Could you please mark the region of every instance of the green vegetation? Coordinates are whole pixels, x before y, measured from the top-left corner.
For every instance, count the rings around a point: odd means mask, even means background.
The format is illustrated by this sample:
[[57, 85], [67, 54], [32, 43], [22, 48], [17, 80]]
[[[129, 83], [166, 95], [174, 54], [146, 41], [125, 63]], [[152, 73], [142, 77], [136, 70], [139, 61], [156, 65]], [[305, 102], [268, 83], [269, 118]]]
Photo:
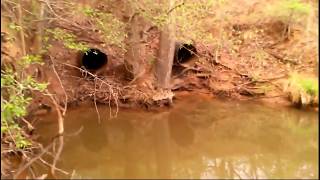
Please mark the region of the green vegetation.
[[302, 105], [314, 104], [318, 104], [318, 94], [319, 96], [318, 87], [318, 80], [314, 78], [308, 78], [296, 73], [291, 73], [290, 76], [286, 90], [289, 94], [291, 101], [294, 103]]
[[284, 23], [291, 24], [298, 23], [304, 21], [304, 18], [310, 13], [311, 9], [311, 8], [310, 4], [305, 3], [300, 1], [301, 0], [279, 0], [281, 1], [277, 1], [274, 3], [270, 4], [268, 8], [266, 8], [265, 12], [269, 17], [270, 18], [277, 19], [283, 21]]
[[25, 69], [32, 64], [41, 63], [41, 58], [37, 55], [28, 55], [23, 57], [18, 61], [16, 71], [8, 67], [1, 71], [1, 91], [2, 89], [1, 98], [1, 129], [2, 137], [6, 136], [10, 139], [8, 141], [14, 143], [17, 149], [23, 149], [28, 147], [32, 144], [26, 138], [22, 128], [20, 127], [19, 122], [27, 113], [27, 107], [32, 99], [30, 93], [32, 91], [44, 91], [48, 85], [46, 83], [42, 83], [36, 82], [34, 78], [29, 75], [23, 76]]
[[87, 45], [81, 42], [76, 42], [76, 36], [71, 33], [69, 33], [65, 30], [59, 28], [55, 28], [53, 29], [49, 29], [48, 28], [47, 33], [51, 33], [52, 36], [54, 40], [57, 40], [63, 43], [65, 47], [70, 48], [68, 49], [76, 50], [84, 52], [86, 52], [89, 48]]
[[[188, 1], [177, 2], [172, 9], [168, 9], [162, 4], [158, 3], [154, 3], [154, 1], [150, 0], [139, 1], [135, 0], [130, 2], [135, 12], [139, 13], [140, 16], [144, 17], [144, 19], [160, 29], [169, 24], [169, 16], [172, 12], [174, 15], [174, 21], [176, 28], [176, 38], [177, 40], [185, 43], [190, 44], [196, 39], [206, 43], [211, 42], [214, 40], [211, 33], [207, 33], [207, 24], [202, 21], [204, 19], [212, 16], [211, 12], [218, 3], [222, 3], [219, 1], [214, 1], [210, 0], [198, 1], [194, 2]], [[149, 8], [143, 8], [147, 6]]]
[[19, 31], [23, 28], [22, 27], [13, 22], [9, 24], [8, 27], [13, 30], [15, 31]]
[[90, 18], [90, 20], [94, 22], [103, 38], [104, 39], [102, 40], [110, 45], [115, 45], [120, 48], [124, 49], [124, 41], [127, 36], [127, 35], [125, 31], [125, 24], [117, 19], [115, 16], [109, 13], [104, 13], [96, 9], [94, 9], [90, 7], [86, 7], [80, 10], [82, 11], [82, 12], [85, 16]]
[[291, 28], [296, 25], [305, 25], [306, 20], [305, 22], [306, 17], [310, 14], [311, 10], [311, 8], [310, 4], [304, 3], [299, 0], [283, 0], [270, 4], [269, 6], [265, 11], [266, 16], [268, 19], [277, 20], [282, 22], [287, 26], [283, 29], [282, 36], [284, 38], [289, 38], [291, 32]]

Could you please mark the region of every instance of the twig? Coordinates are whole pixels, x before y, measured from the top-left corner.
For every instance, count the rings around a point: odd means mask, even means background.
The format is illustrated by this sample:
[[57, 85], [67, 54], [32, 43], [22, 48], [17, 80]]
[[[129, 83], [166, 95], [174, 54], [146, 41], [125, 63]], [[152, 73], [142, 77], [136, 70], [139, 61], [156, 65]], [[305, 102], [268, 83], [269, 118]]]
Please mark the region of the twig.
[[[28, 166], [30, 167], [28, 168], [31, 173], [33, 179], [34, 177], [35, 179], [35, 174], [33, 169], [32, 166]], [[27, 175], [27, 177], [28, 177], [28, 176]]]
[[[114, 92], [113, 87], [112, 85], [105, 81], [101, 79], [94, 74], [90, 72], [85, 70], [85, 71], [82, 69], [76, 66], [66, 63], [60, 63], [69, 67], [70, 67], [80, 70], [81, 72], [85, 72], [88, 76], [89, 75], [98, 80], [102, 83], [108, 86], [110, 94], [111, 97], [111, 94], [113, 98], [116, 105], [116, 111], [115, 115], [117, 115], [119, 109], [118, 102], [118, 97], [116, 93]], [[110, 103], [111, 98], [110, 96], [109, 100], [109, 104], [110, 112], [112, 111], [111, 106], [111, 101]], [[112, 114], [109, 116], [112, 117]]]
[[34, 129], [34, 128], [31, 123], [30, 123], [25, 119], [22, 117], [21, 120], [27, 124], [28, 128], [33, 129]]
[[75, 170], [73, 170], [71, 175], [70, 178], [70, 179], [74, 179], [75, 174]]
[[45, 90], [45, 91], [52, 101], [54, 105], [57, 112], [58, 118], [58, 134], [61, 135], [62, 135], [64, 131], [63, 118], [62, 113], [61, 115], [60, 107], [52, 95], [48, 90]]
[[202, 46], [206, 49], [210, 56], [215, 57], [216, 57], [216, 59], [213, 59], [214, 63], [217, 64], [218, 64], [230, 70], [235, 71], [238, 75], [246, 77], [250, 77], [248, 76], [250, 75], [246, 74], [240, 72], [236, 69], [234, 69], [216, 60], [218, 60], [217, 58], [217, 56], [216, 52], [214, 56], [209, 49], [204, 45]]
[[64, 136], [59, 136], [59, 143], [60, 147], [59, 145], [58, 150], [55, 156], [54, 155], [54, 159], [51, 167], [51, 171], [52, 175], [56, 175], [55, 174], [56, 167], [55, 167], [58, 160], [62, 152], [64, 144], [63, 137]]
[[239, 179], [243, 179], [242, 178], [238, 172], [233, 168], [232, 169], [233, 173], [237, 175], [239, 178]]
[[270, 98], [284, 97], [287, 95], [275, 95], [273, 96], [258, 96], [252, 97], [248, 97], [248, 99], [257, 99]]
[[[50, 0], [39, 0], [40, 2], [44, 2], [47, 6], [54, 16], [55, 16], [60, 20], [70, 24], [71, 25], [72, 25], [80, 29], [85, 30], [87, 29], [83, 27], [76, 24], [76, 23], [69, 21], [64, 18], [60, 16], [55, 12], [51, 6], [50, 2], [48, 1]], [[89, 30], [88, 28], [87, 30]]]
[[44, 174], [40, 176], [35, 178], [36, 179], [37, 179], [41, 180], [46, 179], [47, 175], [48, 174]]
[[[17, 4], [13, 2], [9, 1], [1, 1], [1, 8], [4, 8], [4, 11], [2, 11], [1, 15], [2, 17], [6, 16], [11, 18], [15, 20], [13, 21], [17, 21], [17, 19], [18, 19], [13, 11], [8, 7], [7, 2], [14, 4], [16, 6]], [[10, 12], [9, 15], [5, 15], [5, 13], [3, 12], [7, 12], [5, 11]]]
[[298, 65], [298, 62], [286, 59], [283, 57], [269, 50], [263, 50], [266, 52], [283, 63], [290, 63], [294, 65]]
[[65, 136], [75, 136], [81, 133], [83, 129], [83, 126], [81, 126], [77, 131], [70, 133], [66, 134], [65, 132]]
[[14, 179], [18, 179], [16, 178], [28, 167], [33, 163], [44, 154], [53, 146], [53, 143], [52, 143], [48, 145], [43, 151], [33, 158], [26, 163], [23, 167], [19, 168], [19, 169], [14, 176]]
[[64, 116], [67, 110], [68, 99], [67, 94], [60, 78], [60, 77], [57, 72], [55, 68], [55, 64], [54, 61], [53, 61], [51, 56], [50, 55], [50, 59], [52, 63], [52, 68], [55, 74], [58, 79], [60, 85], [63, 90], [65, 97], [65, 101], [63, 115]]
[[26, 54], [25, 42], [24, 33], [22, 21], [22, 11], [21, 6], [20, 4], [16, 5], [18, 6], [18, 12], [19, 16], [18, 21], [19, 25], [21, 28], [19, 32], [20, 32], [21, 43], [22, 49], [22, 55], [25, 56]]
[[184, 0], [179, 4], [178, 4], [169, 10], [167, 11], [167, 15], [168, 15], [174, 10], [184, 5]]
[[55, 167], [49, 163], [44, 160], [40, 157], [39, 159], [41, 162], [49, 167], [53, 168], [58, 171], [66, 175], [70, 174], [69, 173], [59, 168]]
[[98, 122], [100, 125], [101, 122], [99, 110], [98, 110], [96, 102], [96, 78], [94, 81], [94, 101], [95, 109], [97, 113], [98, 118]]
[[133, 19], [134, 18], [138, 15], [140, 14], [136, 12], [134, 12], [133, 14], [132, 12], [132, 16], [131, 14], [128, 21], [130, 23]]
[[53, 163], [51, 168], [51, 172], [53, 176], [55, 173], [55, 168], [57, 161], [59, 158], [62, 152], [63, 146], [64, 145], [63, 140], [63, 135], [64, 129], [63, 120], [64, 120], [59, 107], [60, 107], [52, 95], [52, 94], [49, 93], [47, 89], [46, 91], [47, 95], [49, 95], [56, 109], [58, 117], [58, 125], [59, 145], [58, 150], [55, 156], [54, 157]]

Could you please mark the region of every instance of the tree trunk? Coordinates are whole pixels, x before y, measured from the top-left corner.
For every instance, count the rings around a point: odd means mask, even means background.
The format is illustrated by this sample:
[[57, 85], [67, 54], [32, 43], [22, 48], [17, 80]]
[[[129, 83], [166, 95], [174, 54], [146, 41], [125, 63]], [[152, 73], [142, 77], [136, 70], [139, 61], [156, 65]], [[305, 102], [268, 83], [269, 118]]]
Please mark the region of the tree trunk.
[[142, 75], [145, 71], [145, 64], [144, 60], [145, 50], [144, 46], [141, 42], [141, 32], [143, 31], [144, 25], [142, 18], [138, 16], [135, 12], [132, 12], [132, 7], [131, 9], [130, 4], [129, 2], [126, 6], [126, 12], [127, 16], [129, 19], [127, 33], [128, 31], [128, 36], [126, 40], [127, 47], [126, 50], [127, 50], [125, 56], [125, 64], [127, 69], [130, 73], [132, 77], [132, 79], [135, 79]]
[[[165, 90], [170, 90], [170, 84], [171, 74], [174, 56], [175, 46], [175, 28], [174, 15], [174, 11], [172, 11], [169, 15], [169, 24], [164, 27], [163, 28], [160, 35], [160, 46], [158, 54], [158, 57], [156, 65], [156, 75], [158, 88]], [[173, 8], [174, 4], [174, 0], [162, 0], [163, 5], [168, 8], [168, 10]]]

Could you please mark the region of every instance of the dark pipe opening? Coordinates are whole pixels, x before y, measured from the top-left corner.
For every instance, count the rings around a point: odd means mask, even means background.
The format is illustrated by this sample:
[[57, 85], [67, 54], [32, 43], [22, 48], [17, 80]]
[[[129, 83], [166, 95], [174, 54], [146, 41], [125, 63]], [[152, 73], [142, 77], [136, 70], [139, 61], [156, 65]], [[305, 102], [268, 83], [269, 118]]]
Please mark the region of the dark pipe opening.
[[83, 55], [81, 59], [81, 66], [85, 68], [87, 70], [97, 70], [104, 66], [108, 61], [107, 55], [99, 50], [99, 49], [92, 48], [83, 53]]
[[177, 65], [181, 63], [184, 63], [190, 60], [196, 53], [196, 49], [192, 44], [188, 44], [176, 43], [175, 52], [174, 64]]

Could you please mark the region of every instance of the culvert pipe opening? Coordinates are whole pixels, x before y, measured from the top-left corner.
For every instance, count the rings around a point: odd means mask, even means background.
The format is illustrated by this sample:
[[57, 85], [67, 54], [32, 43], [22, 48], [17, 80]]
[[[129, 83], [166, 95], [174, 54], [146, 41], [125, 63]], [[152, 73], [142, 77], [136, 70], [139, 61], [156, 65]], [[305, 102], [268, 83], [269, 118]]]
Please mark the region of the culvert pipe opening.
[[80, 61], [81, 66], [87, 70], [91, 71], [95, 71], [101, 68], [106, 64], [107, 64], [108, 60], [107, 55], [99, 50], [99, 49], [92, 48], [83, 53], [81, 58]]
[[196, 48], [192, 44], [176, 43], [175, 52], [174, 64], [176, 65], [182, 63], [188, 62], [191, 58], [195, 56], [196, 52]]

